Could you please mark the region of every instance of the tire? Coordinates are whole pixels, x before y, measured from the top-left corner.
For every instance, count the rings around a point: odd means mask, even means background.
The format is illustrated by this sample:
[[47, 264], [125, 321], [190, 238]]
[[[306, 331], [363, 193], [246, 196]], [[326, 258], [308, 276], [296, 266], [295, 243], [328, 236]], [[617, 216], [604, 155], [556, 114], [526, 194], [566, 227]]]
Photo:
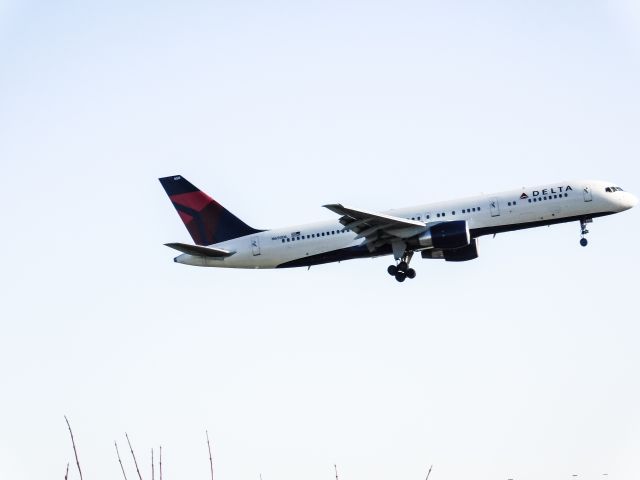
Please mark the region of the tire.
[[406, 274], [403, 272], [400, 271], [396, 273], [395, 278], [398, 282], [404, 282], [406, 278]]
[[414, 279], [416, 276], [416, 272], [413, 268], [409, 268], [406, 273], [407, 277], [410, 279]]
[[580, 241], [580, 245], [584, 247], [586, 247], [588, 244], [588, 240], [585, 238], [581, 238]]
[[408, 264], [405, 262], [403, 261], [399, 263], [397, 269], [400, 271], [406, 272], [408, 268]]
[[387, 270], [387, 271], [391, 276], [395, 276], [397, 272], [397, 267], [394, 265], [390, 265]]

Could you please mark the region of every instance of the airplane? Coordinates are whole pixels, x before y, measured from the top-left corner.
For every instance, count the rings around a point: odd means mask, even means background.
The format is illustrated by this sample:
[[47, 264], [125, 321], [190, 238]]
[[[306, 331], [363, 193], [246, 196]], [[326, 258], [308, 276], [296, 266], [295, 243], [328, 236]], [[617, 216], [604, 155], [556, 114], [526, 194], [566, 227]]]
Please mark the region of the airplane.
[[159, 179], [195, 244], [169, 243], [164, 245], [181, 252], [173, 261], [180, 264], [209, 267], [264, 269], [269, 268], [304, 267], [353, 259], [393, 255], [394, 262], [386, 271], [399, 282], [415, 278], [417, 272], [409, 266], [415, 252], [423, 258], [457, 262], [473, 260], [479, 256], [478, 238], [482, 236], [536, 227], [576, 221], [580, 223], [580, 245], [587, 246], [587, 225], [595, 218], [622, 212], [635, 206], [639, 202], [635, 196], [612, 183], [603, 181], [566, 181], [539, 186], [415, 206], [380, 212], [372, 212], [335, 203], [323, 206], [338, 215], [335, 221], [326, 221], [266, 230], [252, 228], [179, 174]]

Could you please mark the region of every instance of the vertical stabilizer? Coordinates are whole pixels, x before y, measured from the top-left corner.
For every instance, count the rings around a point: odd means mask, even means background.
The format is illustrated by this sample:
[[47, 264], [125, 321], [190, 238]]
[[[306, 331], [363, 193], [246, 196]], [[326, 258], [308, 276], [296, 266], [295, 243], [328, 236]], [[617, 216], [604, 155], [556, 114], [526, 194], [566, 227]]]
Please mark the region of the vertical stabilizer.
[[160, 178], [159, 180], [177, 211], [196, 245], [207, 246], [231, 239], [256, 233], [261, 231], [249, 226], [205, 193], [200, 190], [183, 177], [179, 175]]

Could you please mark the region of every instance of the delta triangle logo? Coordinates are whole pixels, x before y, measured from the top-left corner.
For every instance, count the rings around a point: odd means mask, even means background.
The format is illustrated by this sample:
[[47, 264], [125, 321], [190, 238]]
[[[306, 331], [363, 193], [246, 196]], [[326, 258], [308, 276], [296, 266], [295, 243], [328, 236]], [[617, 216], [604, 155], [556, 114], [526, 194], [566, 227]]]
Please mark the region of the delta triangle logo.
[[522, 193], [520, 197], [520, 199], [527, 199], [529, 198], [527, 194], [526, 193]]

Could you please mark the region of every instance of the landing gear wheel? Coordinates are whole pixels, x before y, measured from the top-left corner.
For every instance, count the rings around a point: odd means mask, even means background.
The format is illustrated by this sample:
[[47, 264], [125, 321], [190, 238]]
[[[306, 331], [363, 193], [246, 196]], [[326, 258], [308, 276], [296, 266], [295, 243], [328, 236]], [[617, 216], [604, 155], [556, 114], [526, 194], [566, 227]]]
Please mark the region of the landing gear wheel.
[[406, 274], [404, 272], [400, 271], [398, 271], [395, 275], [395, 279], [399, 282], [404, 282], [406, 278]]
[[592, 223], [592, 219], [586, 218], [588, 219], [581, 219], [580, 222], [581, 234], [580, 245], [584, 247], [588, 246], [588, 241], [585, 237], [589, 232], [590, 231], [586, 228], [588, 223]]
[[390, 265], [387, 269], [387, 271], [392, 277], [393, 275], [398, 282], [404, 282], [406, 278], [414, 279], [416, 275], [415, 269], [409, 268], [409, 264], [413, 255], [414, 251], [406, 251], [403, 256], [399, 257], [396, 256], [396, 260], [400, 262], [396, 265]]

